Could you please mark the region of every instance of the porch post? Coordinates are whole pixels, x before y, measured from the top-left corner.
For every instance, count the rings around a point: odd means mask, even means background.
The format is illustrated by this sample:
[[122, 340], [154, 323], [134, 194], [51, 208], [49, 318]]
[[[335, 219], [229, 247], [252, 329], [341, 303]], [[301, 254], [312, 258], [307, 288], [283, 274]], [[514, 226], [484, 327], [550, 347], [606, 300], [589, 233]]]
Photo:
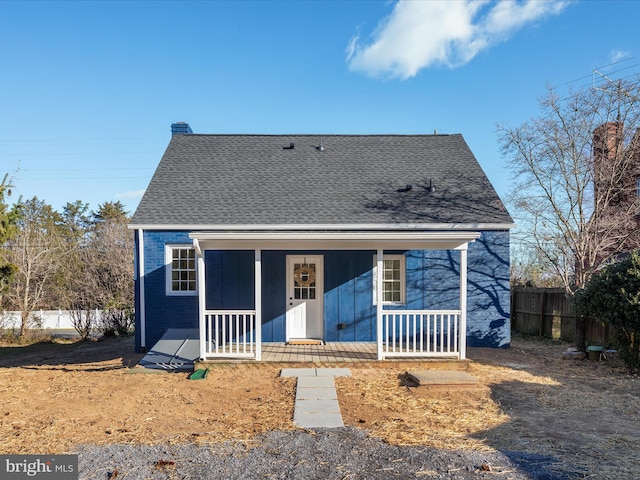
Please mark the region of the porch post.
[[465, 243], [460, 249], [460, 310], [459, 335], [459, 351], [460, 359], [462, 360], [466, 359], [466, 347], [467, 329], [466, 325], [467, 309], [467, 253], [468, 243]]
[[261, 249], [255, 249], [255, 284], [254, 288], [255, 294], [254, 296], [255, 300], [255, 357], [256, 361], [261, 361], [261, 283]]
[[197, 264], [197, 285], [199, 310], [199, 355], [201, 360], [205, 360], [207, 348], [206, 341], [206, 321], [205, 317], [206, 303], [205, 272], [204, 253], [195, 239], [194, 244], [196, 252]]
[[377, 308], [376, 311], [377, 319], [376, 323], [377, 327], [376, 329], [377, 333], [377, 360], [383, 360], [383, 299], [382, 295], [383, 271], [383, 249], [377, 248], [377, 260], [376, 283], [376, 304]]

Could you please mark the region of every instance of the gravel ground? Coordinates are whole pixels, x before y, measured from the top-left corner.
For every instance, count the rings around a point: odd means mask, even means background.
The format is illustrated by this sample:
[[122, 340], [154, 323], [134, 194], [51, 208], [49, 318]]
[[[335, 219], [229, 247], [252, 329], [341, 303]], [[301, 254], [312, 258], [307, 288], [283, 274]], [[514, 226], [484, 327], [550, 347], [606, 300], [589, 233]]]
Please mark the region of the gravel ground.
[[530, 480], [570, 480], [570, 476], [553, 470], [553, 459], [512, 452], [447, 451], [420, 447], [397, 447], [369, 437], [364, 430], [349, 427], [312, 431], [275, 431], [258, 438], [249, 447], [241, 443], [226, 443], [218, 445], [199, 446], [194, 444], [180, 444], [169, 446], [144, 446], [136, 445], [84, 446], [79, 449], [79, 479], [142, 480], [168, 479], [321, 479], [326, 480], [411, 478], [464, 480], [471, 479]]

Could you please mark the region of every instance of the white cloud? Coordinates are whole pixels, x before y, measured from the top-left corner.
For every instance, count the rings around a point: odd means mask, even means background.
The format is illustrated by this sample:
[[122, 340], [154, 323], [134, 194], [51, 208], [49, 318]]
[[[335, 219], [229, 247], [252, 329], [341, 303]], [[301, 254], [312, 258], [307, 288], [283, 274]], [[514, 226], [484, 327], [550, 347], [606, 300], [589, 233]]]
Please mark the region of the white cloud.
[[610, 53], [609, 63], [614, 63], [618, 62], [622, 60], [630, 59], [632, 57], [631, 53], [630, 53], [626, 51], [615, 50]]
[[443, 65], [453, 68], [467, 63], [481, 51], [508, 38], [518, 30], [535, 21], [562, 12], [571, 1], [517, 0], [442, 0], [422, 1], [400, 0], [396, 4], [391, 14], [382, 21], [372, 35], [371, 43], [363, 45], [359, 34], [353, 36], [347, 48], [347, 61], [351, 70], [372, 76], [395, 77], [403, 79], [415, 76], [421, 69], [436, 65]]
[[129, 191], [116, 194], [114, 198], [121, 199], [141, 199], [144, 194], [146, 190], [147, 189], [143, 189], [141, 190], [133, 191]]

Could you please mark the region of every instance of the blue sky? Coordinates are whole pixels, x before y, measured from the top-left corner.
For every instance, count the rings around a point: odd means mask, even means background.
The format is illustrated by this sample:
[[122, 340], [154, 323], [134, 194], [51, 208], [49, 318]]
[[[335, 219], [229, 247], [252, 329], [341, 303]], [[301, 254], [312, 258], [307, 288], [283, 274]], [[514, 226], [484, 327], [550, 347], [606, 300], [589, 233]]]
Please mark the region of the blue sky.
[[37, 196], [57, 208], [79, 199], [94, 209], [103, 202], [119, 200], [133, 213], [169, 141], [171, 122], [186, 121], [196, 133], [245, 133], [268, 134], [304, 133], [379, 134], [461, 133], [502, 197], [509, 189], [509, 173], [500, 154], [496, 131], [497, 123], [515, 126], [538, 114], [538, 101], [549, 83], [560, 90], [590, 84], [594, 68], [618, 78], [638, 71], [640, 1], [480, 1], [247, 1], [4, 1], [0, 5], [0, 173], [13, 175], [13, 199]]

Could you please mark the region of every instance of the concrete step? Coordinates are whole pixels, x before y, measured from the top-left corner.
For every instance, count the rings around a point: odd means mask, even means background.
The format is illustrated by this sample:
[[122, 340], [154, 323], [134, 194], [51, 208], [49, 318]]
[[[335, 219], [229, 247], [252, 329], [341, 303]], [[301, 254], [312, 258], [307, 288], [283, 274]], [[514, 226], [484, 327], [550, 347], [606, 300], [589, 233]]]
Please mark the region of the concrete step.
[[454, 370], [411, 370], [406, 372], [406, 379], [412, 383], [419, 387], [424, 386], [435, 389], [445, 389], [449, 390], [470, 389], [480, 388], [477, 378], [470, 375], [465, 372]]

